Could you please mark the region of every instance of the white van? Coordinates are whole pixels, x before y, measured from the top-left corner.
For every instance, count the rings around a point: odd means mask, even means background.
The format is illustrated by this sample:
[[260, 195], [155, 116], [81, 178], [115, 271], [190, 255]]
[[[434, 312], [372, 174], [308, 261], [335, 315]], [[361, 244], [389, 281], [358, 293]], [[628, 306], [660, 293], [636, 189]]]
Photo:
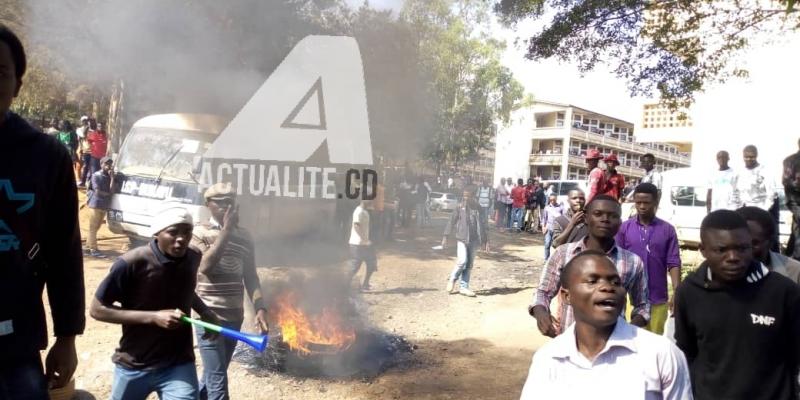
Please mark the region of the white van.
[[[700, 225], [707, 214], [706, 201], [708, 186], [709, 172], [690, 168], [680, 168], [662, 172], [663, 180], [662, 195], [657, 213], [658, 217], [671, 223], [676, 229], [678, 238], [682, 245], [695, 246], [700, 243]], [[784, 247], [791, 232], [791, 213], [785, 208], [783, 191], [780, 187], [779, 194], [780, 211], [779, 238], [780, 244]], [[627, 216], [635, 216], [635, 210], [632, 202], [623, 204], [623, 219]]]
[[[115, 186], [107, 219], [109, 228], [113, 233], [128, 235], [133, 245], [141, 244], [150, 239], [150, 221], [164, 201], [181, 202], [191, 213], [196, 223], [208, 222], [210, 214], [205, 206], [197, 174], [197, 163], [229, 122], [225, 119], [216, 115], [194, 114], [162, 114], [148, 116], [136, 122], [126, 137], [115, 164], [116, 173]], [[280, 247], [280, 240], [292, 240], [314, 234], [325, 234], [327, 229], [332, 229], [336, 202], [320, 198], [298, 200], [290, 198], [255, 198], [251, 196], [240, 196], [240, 224], [250, 231], [257, 246], [256, 259], [264, 261], [271, 250], [265, 243]], [[306, 192], [310, 183], [306, 182]]]
[[192, 172], [196, 157], [202, 156], [228, 122], [219, 116], [195, 114], [162, 114], [148, 116], [136, 122], [126, 137], [115, 163], [115, 188], [107, 218], [109, 228], [112, 232], [129, 236], [134, 244], [149, 239], [150, 220], [163, 201], [174, 201], [183, 203], [196, 221], [207, 221], [209, 216], [195, 178]]

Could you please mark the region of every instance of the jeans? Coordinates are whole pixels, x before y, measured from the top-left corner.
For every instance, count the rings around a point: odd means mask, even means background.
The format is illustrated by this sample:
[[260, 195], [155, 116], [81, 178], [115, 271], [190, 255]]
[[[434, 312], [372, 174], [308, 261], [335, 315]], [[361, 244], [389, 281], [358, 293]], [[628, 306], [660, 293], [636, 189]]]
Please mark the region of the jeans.
[[[214, 341], [203, 339], [202, 337], [206, 330], [199, 327], [195, 331], [198, 345], [198, 349], [203, 362], [203, 373], [200, 379], [199, 390], [200, 399], [207, 400], [229, 400], [227, 370], [237, 343], [236, 340], [220, 336]], [[222, 321], [222, 326], [235, 330], [240, 330], [243, 320], [236, 321]]]
[[24, 361], [18, 361], [0, 368], [0, 400], [40, 400], [49, 398], [47, 387], [47, 380], [44, 374], [42, 364], [38, 354], [36, 356]]
[[416, 209], [417, 223], [418, 227], [422, 227], [425, 226], [426, 204], [424, 201], [423, 203], [419, 203], [416, 205]]
[[512, 204], [506, 204], [506, 214], [505, 218], [506, 218], [507, 225], [506, 227], [510, 229], [512, 226], [513, 221], [512, 218], [512, 211], [513, 209]]
[[183, 364], [152, 370], [133, 370], [116, 365], [114, 372], [111, 397], [112, 400], [145, 400], [150, 393], [156, 392], [161, 400], [196, 400], [198, 395], [198, 382], [194, 363], [189, 362]]
[[481, 210], [482, 214], [481, 217], [484, 223], [484, 225], [488, 227], [489, 219], [489, 208], [488, 206], [486, 207], [481, 206]]
[[509, 221], [508, 227], [509, 229], [513, 228], [514, 223], [517, 223], [517, 229], [523, 229], [523, 224], [525, 213], [525, 207], [514, 207], [512, 211], [512, 220]]
[[377, 270], [377, 266], [376, 255], [373, 246], [369, 245], [350, 245], [350, 257], [351, 271], [354, 276], [357, 273], [363, 261], [366, 265], [367, 271], [369, 273]]
[[91, 154], [85, 153], [81, 156], [82, 160], [82, 167], [80, 181], [80, 185], [85, 185], [89, 179], [91, 175], [92, 165], [92, 159]]
[[549, 258], [551, 252], [551, 248], [553, 239], [553, 230], [548, 228], [544, 236], [544, 257], [546, 262]]
[[391, 240], [393, 235], [393, 231], [396, 221], [396, 210], [392, 209], [386, 209], [383, 214], [384, 221], [383, 222], [383, 229], [382, 236], [387, 240]]
[[456, 264], [448, 280], [453, 281], [459, 280], [460, 288], [469, 289], [470, 274], [474, 261], [477, 248], [477, 244], [475, 243], [468, 244], [459, 240], [457, 243], [457, 259]]
[[91, 179], [91, 175], [93, 175], [93, 174], [101, 169], [100, 160], [99, 158], [91, 157], [90, 172], [89, 179]]
[[497, 202], [497, 209], [496, 224], [497, 228], [501, 228], [505, 226], [506, 226], [506, 208], [507, 208], [506, 204]]

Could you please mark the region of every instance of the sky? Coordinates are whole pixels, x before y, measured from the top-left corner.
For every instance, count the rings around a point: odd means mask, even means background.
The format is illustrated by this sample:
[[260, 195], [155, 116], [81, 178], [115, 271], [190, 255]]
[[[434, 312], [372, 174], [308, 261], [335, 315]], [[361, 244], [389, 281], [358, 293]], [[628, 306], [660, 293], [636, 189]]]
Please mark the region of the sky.
[[[800, 64], [800, 33], [784, 36], [780, 42], [749, 49], [743, 58], [750, 75], [748, 79], [732, 79], [725, 83], [709, 85], [705, 93], [698, 94], [691, 115], [696, 129], [692, 166], [711, 169], [716, 166], [715, 155], [718, 150], [727, 150], [731, 155], [731, 167], [742, 166], [741, 151], [746, 144], [754, 144], [759, 147], [761, 163], [775, 170], [779, 169], [780, 160], [797, 150], [797, 141], [800, 136], [800, 126], [793, 117], [800, 112], [796, 95], [800, 92], [800, 76], [796, 72], [796, 66]], [[545, 60], [530, 61], [524, 58], [524, 48], [516, 48], [512, 43], [517, 36], [526, 37], [536, 30], [532, 23], [522, 23], [513, 31], [498, 27], [496, 33], [510, 44], [501, 61], [514, 72], [516, 77], [535, 98], [574, 105], [639, 124], [642, 104], [649, 99], [630, 97], [625, 81], [618, 79], [604, 64], [582, 77], [574, 64]]]
[[[701, 168], [716, 168], [715, 155], [718, 150], [727, 150], [731, 155], [731, 167], [741, 167], [741, 149], [749, 143], [759, 146], [761, 162], [772, 169], [779, 170], [780, 159], [797, 150], [797, 139], [800, 135], [800, 125], [792, 119], [799, 111], [795, 94], [800, 92], [800, 76], [796, 72], [796, 66], [800, 64], [800, 31], [780, 38], [772, 38], [776, 43], [750, 48], [741, 59], [751, 75], [746, 79], [734, 78], [723, 84], [709, 84], [705, 92], [697, 94], [691, 113], [695, 128], [692, 165]], [[647, 98], [631, 98], [625, 81], [618, 79], [606, 65], [600, 64], [592, 71], [582, 76], [574, 64], [548, 60], [531, 61], [524, 58], [525, 48], [513, 45], [516, 38], [527, 38], [549, 18], [545, 16], [537, 22], [531, 20], [520, 22], [513, 31], [496, 24], [492, 25], [492, 34], [508, 43], [501, 62], [512, 70], [515, 76], [536, 99], [572, 104], [594, 111], [626, 120], [639, 126], [643, 103], [655, 101]], [[370, 7], [399, 11], [404, 0], [369, 0]], [[360, 6], [364, 0], [345, 0], [352, 6]]]
[[[402, 6], [404, 0], [368, 0], [370, 7], [381, 10], [382, 9], [391, 9], [397, 12]], [[344, 0], [350, 7], [356, 8], [364, 4], [364, 0]]]

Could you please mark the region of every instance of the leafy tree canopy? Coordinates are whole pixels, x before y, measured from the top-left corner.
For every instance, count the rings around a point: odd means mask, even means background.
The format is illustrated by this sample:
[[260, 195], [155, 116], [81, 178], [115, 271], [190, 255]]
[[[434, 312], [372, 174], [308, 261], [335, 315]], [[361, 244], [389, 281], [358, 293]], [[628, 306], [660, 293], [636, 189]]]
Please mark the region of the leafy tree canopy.
[[631, 95], [652, 95], [656, 93], [673, 108], [689, 106], [693, 101], [695, 94], [702, 91], [709, 83], [722, 82], [729, 78], [747, 76], [747, 71], [739, 66], [737, 58], [749, 46], [760, 38], [797, 30], [800, 26], [800, 14], [795, 0], [497, 0], [494, 10], [505, 24], [512, 27], [522, 20], [544, 18], [549, 21], [527, 41], [527, 59], [555, 58], [559, 60], [576, 62], [582, 72], [591, 71], [599, 62], [607, 63], [617, 75], [627, 81]]

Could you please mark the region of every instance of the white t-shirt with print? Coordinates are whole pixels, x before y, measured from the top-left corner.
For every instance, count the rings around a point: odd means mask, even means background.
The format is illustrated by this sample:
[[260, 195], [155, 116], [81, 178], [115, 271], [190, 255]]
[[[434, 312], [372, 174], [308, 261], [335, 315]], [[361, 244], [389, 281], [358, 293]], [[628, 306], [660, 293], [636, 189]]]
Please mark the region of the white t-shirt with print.
[[736, 182], [736, 186], [741, 206], [755, 206], [765, 210], [769, 210], [773, 203], [775, 194], [775, 187], [774, 180], [765, 170], [763, 165], [759, 165], [752, 169], [743, 168], [739, 170]]
[[737, 174], [733, 169], [729, 168], [723, 171], [718, 170], [714, 172], [709, 182], [708, 186], [712, 191], [712, 198], [711, 211], [722, 209], [734, 210], [738, 208], [739, 201], [736, 191]]
[[[370, 220], [369, 213], [360, 204], [354, 211], [349, 244], [354, 245], [371, 245], [369, 238], [369, 228]], [[365, 236], [361, 236], [355, 226], [357, 222]]]

